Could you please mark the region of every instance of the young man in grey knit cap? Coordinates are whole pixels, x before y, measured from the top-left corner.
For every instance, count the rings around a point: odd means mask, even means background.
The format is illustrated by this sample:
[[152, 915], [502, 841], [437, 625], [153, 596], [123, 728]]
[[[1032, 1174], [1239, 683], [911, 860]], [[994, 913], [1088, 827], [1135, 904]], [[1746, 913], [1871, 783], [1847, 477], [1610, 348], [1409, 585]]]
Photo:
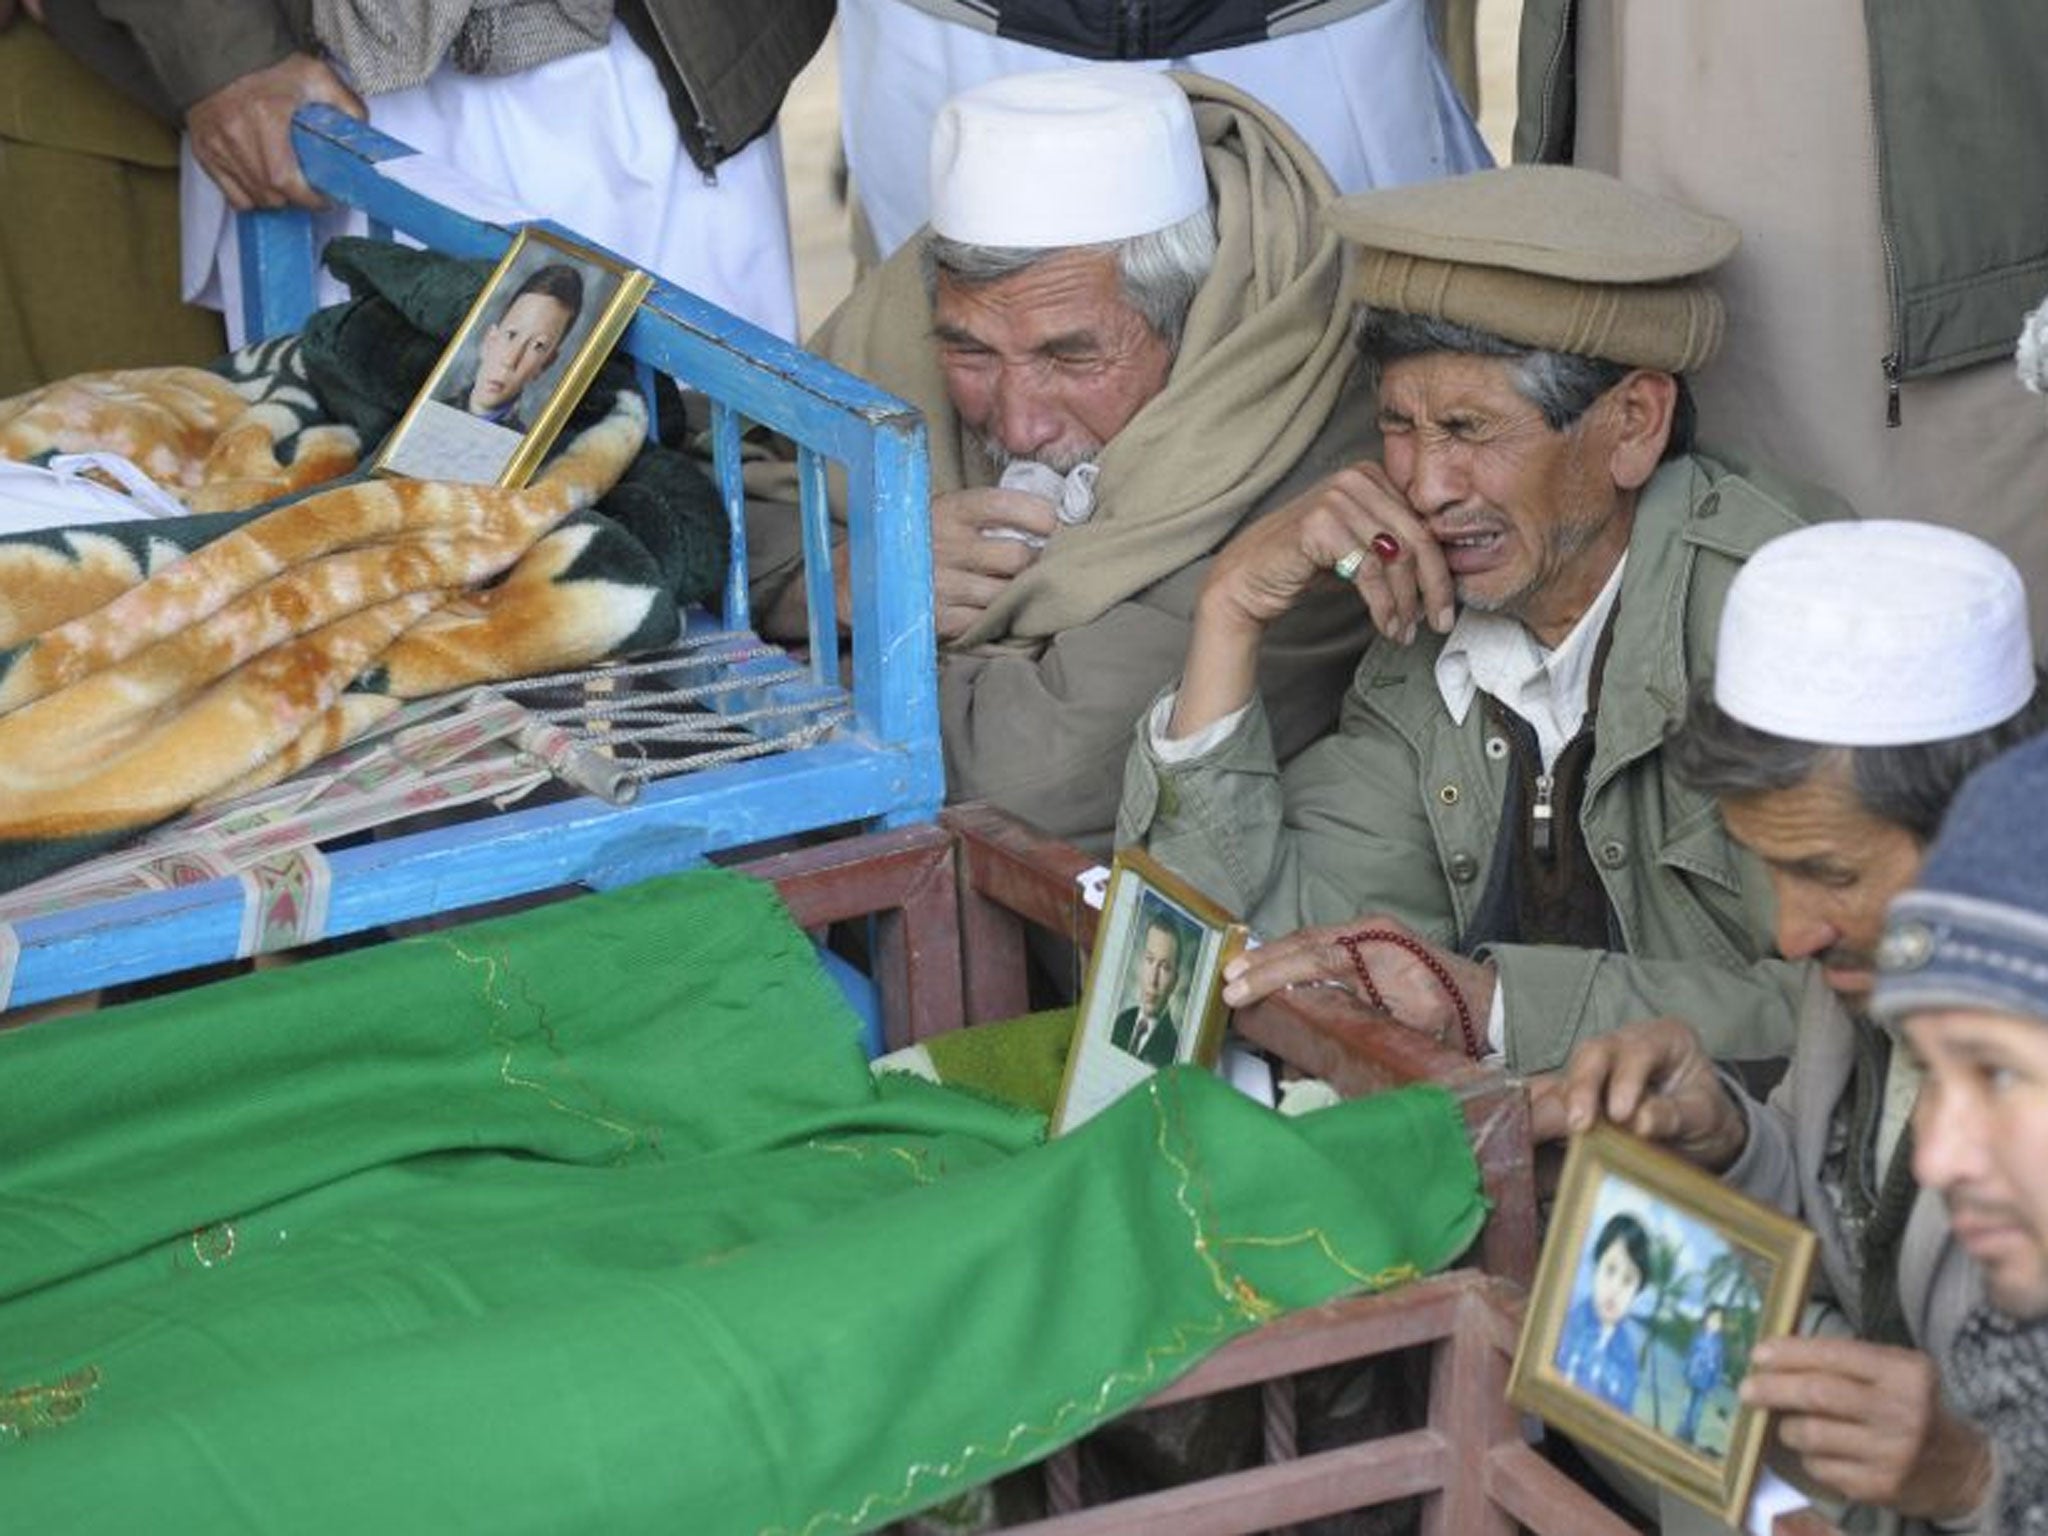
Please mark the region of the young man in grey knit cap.
[[[1531, 1086], [1537, 1136], [1556, 1136], [1605, 1118], [1668, 1146], [1737, 1187], [1797, 1216], [1819, 1235], [1821, 1255], [1809, 1335], [1760, 1345], [1742, 1384], [1743, 1400], [1774, 1409], [1787, 1471], [1808, 1490], [1859, 1507], [1843, 1517], [1856, 1531], [1977, 1532], [1989, 1484], [1989, 1445], [1956, 1404], [1951, 1341], [1978, 1297], [1975, 1271], [1951, 1236], [1940, 1200], [1915, 1186], [1907, 1124], [1919, 1077], [1868, 1012], [1886, 903], [1911, 882], [1966, 774], [2041, 728], [2045, 701], [2029, 653], [2026, 594], [2012, 562], [1978, 538], [1931, 523], [1878, 521], [1812, 526], [1766, 544], [1734, 578], [1722, 616], [1715, 672], [1667, 749], [1682, 777], [1715, 798], [1732, 835], [1771, 872], [1777, 949], [1789, 959], [1813, 961], [1791, 1067], [1766, 1104], [1714, 1069], [1689, 1019], [1646, 1020], [1581, 1046], [1559, 1078]], [[1674, 1510], [1666, 1533], [1704, 1528]]]
[[1901, 1029], [1926, 1076], [1915, 1117], [1914, 1167], [1921, 1184], [1945, 1199], [1956, 1241], [1981, 1268], [1988, 1305], [1971, 1312], [1952, 1345], [1953, 1388], [1961, 1407], [1987, 1428], [1998, 1447], [1997, 1530], [2002, 1533], [2048, 1533], [2048, 816], [2048, 739], [2037, 738], [1982, 769], [1962, 791], [1914, 886], [1892, 905], [1873, 1000], [1874, 1015]]

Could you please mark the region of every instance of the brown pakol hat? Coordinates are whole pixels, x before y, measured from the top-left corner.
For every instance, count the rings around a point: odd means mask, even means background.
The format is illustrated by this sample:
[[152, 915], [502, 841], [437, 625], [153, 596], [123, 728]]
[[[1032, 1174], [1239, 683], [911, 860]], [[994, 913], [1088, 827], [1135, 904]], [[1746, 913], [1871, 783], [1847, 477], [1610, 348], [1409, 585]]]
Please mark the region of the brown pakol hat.
[[1370, 306], [1465, 324], [1535, 348], [1581, 354], [1628, 365], [1681, 373], [1713, 357], [1724, 330], [1723, 306], [1701, 276], [1732, 254], [1740, 238], [1736, 225], [1592, 171], [1570, 166], [1511, 166], [1339, 198], [1324, 212], [1332, 227], [1358, 245], [1353, 295]]

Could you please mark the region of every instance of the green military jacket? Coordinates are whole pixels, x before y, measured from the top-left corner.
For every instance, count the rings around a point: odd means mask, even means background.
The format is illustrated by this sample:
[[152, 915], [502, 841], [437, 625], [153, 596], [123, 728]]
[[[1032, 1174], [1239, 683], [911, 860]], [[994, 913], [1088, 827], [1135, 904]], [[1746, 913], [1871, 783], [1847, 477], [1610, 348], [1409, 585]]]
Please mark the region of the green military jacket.
[[[1662, 738], [1683, 716], [1689, 683], [1709, 670], [1725, 593], [1738, 566], [1765, 541], [1823, 512], [1808, 496], [1693, 454], [1662, 465], [1640, 497], [1599, 696], [1596, 740], [1579, 821], [1620, 932], [1618, 952], [1524, 945], [1492, 947], [1505, 1009], [1507, 1063], [1525, 1073], [1558, 1067], [1577, 1040], [1639, 1018], [1670, 1014], [1692, 1021], [1717, 1056], [1755, 1059], [1789, 1052], [1803, 967], [1770, 960], [1772, 927], [1767, 874], [1729, 839], [1712, 800], [1678, 783], [1663, 759]], [[1433, 675], [1442, 637], [1423, 632], [1406, 648], [1378, 639], [1365, 652], [1345, 700], [1338, 729], [1279, 771], [1256, 703], [1226, 740], [1193, 760], [1167, 765], [1153, 751], [1144, 725], [1127, 767], [1117, 842], [1137, 843], [1268, 936], [1385, 912], [1437, 943], [1457, 947], [1488, 884], [1512, 767], [1508, 746], [1477, 705], [1454, 723]]]

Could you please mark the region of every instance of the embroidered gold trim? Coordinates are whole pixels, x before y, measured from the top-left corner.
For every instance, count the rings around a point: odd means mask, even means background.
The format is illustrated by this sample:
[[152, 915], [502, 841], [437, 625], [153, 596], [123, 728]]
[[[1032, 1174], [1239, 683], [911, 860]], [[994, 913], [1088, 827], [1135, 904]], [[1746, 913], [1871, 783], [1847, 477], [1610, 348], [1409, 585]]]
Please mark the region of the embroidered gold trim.
[[[897, 1490], [868, 1494], [851, 1513], [823, 1511], [797, 1527], [765, 1526], [758, 1536], [819, 1536], [831, 1529], [853, 1531], [865, 1528], [884, 1511], [910, 1508], [920, 1483], [965, 1480], [977, 1463], [992, 1461], [991, 1476], [1028, 1436], [1051, 1442], [1080, 1415], [1084, 1425], [1094, 1422], [1117, 1395], [1136, 1388], [1140, 1397], [1160, 1379], [1164, 1367], [1179, 1360], [1199, 1344], [1208, 1347], [1238, 1333], [1225, 1314], [1201, 1324], [1181, 1324], [1167, 1344], [1147, 1347], [1141, 1369], [1114, 1371], [1089, 1392], [1058, 1405], [1044, 1423], [1018, 1422], [991, 1441], [966, 1445], [951, 1461], [908, 1465]], [[1220, 1253], [1235, 1248], [1283, 1248], [1310, 1244], [1337, 1270], [1365, 1290], [1380, 1290], [1420, 1277], [1422, 1270], [1404, 1261], [1370, 1273], [1346, 1261], [1320, 1227], [1283, 1235], [1209, 1236], [1215, 1224], [1198, 1205], [1196, 1169], [1170, 1146], [1170, 1133], [1178, 1122], [1178, 1095], [1170, 1109], [1161, 1085], [1172, 1080], [1154, 1076], [1143, 1085], [1154, 1107], [1154, 1147], [1178, 1175], [1173, 1197], [1192, 1228], [1191, 1243], [1228, 1313], [1257, 1326], [1286, 1310], [1224, 1264]]]
[[901, 1487], [894, 1491], [869, 1494], [850, 1515], [832, 1511], [817, 1514], [800, 1527], [772, 1526], [763, 1528], [759, 1536], [817, 1536], [829, 1528], [864, 1529], [881, 1510], [908, 1508], [920, 1483], [932, 1480], [950, 1482], [967, 1477], [976, 1463], [993, 1460], [998, 1466], [1011, 1456], [1020, 1442], [1028, 1438], [1051, 1440], [1061, 1435], [1077, 1414], [1084, 1416], [1084, 1424], [1095, 1422], [1116, 1393], [1132, 1387], [1148, 1387], [1160, 1378], [1162, 1365], [1186, 1355], [1204, 1335], [1224, 1335], [1224, 1320], [1220, 1317], [1198, 1326], [1182, 1325], [1171, 1343], [1146, 1348], [1146, 1363], [1141, 1370], [1112, 1372], [1092, 1392], [1060, 1403], [1043, 1423], [1018, 1422], [993, 1441], [967, 1445], [954, 1460], [940, 1463], [911, 1463], [904, 1471]]
[[1161, 1086], [1162, 1079], [1156, 1076], [1146, 1081], [1145, 1087], [1154, 1110], [1154, 1143], [1160, 1155], [1180, 1175], [1174, 1193], [1175, 1202], [1186, 1216], [1194, 1232], [1190, 1244], [1202, 1262], [1219, 1297], [1248, 1320], [1256, 1324], [1278, 1316], [1282, 1309], [1240, 1276], [1227, 1274], [1214, 1249], [1218, 1244], [1212, 1244], [1207, 1232], [1215, 1223], [1196, 1207], [1190, 1195], [1196, 1183], [1195, 1168], [1169, 1146], [1169, 1133], [1177, 1128], [1178, 1114], [1170, 1121]]
[[236, 1228], [231, 1221], [222, 1221], [209, 1226], [196, 1229], [190, 1235], [190, 1245], [194, 1257], [203, 1268], [211, 1269], [225, 1264], [235, 1256], [238, 1239]]
[[17, 1388], [0, 1388], [0, 1439], [17, 1439], [63, 1427], [83, 1412], [90, 1397], [100, 1386], [101, 1376], [98, 1366], [88, 1366], [49, 1384], [33, 1384]]
[[876, 1148], [847, 1143], [813, 1140], [805, 1144], [811, 1149], [826, 1153], [851, 1157], [858, 1161], [865, 1161], [881, 1155], [903, 1163], [914, 1183], [928, 1186], [937, 1182], [937, 1176], [929, 1166], [933, 1158], [930, 1150], [891, 1145]]
[[480, 968], [484, 972], [479, 1000], [494, 1017], [488, 1039], [499, 1054], [498, 1077], [506, 1087], [533, 1094], [550, 1108], [623, 1138], [625, 1143], [610, 1161], [622, 1164], [643, 1148], [659, 1149], [660, 1127], [640, 1126], [574, 1105], [545, 1081], [521, 1074], [514, 1066], [514, 1053], [530, 1040], [515, 1033], [514, 1002], [505, 995], [506, 980], [516, 982], [525, 1022], [544, 1048], [553, 1055], [555, 1069], [566, 1083], [602, 1105], [603, 1096], [577, 1080], [543, 1007], [524, 986], [524, 978], [510, 961], [495, 953], [473, 953], [444, 936], [437, 940], [464, 965]]

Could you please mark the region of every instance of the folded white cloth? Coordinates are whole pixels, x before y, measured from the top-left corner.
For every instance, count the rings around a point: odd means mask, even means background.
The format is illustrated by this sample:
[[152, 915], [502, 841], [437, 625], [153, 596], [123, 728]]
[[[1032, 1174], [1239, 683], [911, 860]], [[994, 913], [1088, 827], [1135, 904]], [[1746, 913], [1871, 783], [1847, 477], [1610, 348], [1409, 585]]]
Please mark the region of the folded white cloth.
[[[187, 510], [130, 461], [109, 453], [57, 455], [41, 466], [0, 459], [0, 536], [70, 526], [135, 521], [149, 518], [186, 515]], [[117, 490], [86, 476], [87, 471], [96, 469], [118, 481], [126, 490]]]
[[[1006, 466], [998, 482], [1001, 488], [1021, 491], [1052, 503], [1060, 523], [1069, 527], [1084, 523], [1092, 516], [1095, 505], [1094, 487], [1100, 469], [1093, 463], [1083, 463], [1064, 475], [1047, 465], [1036, 461], [1016, 460]], [[999, 526], [984, 530], [984, 536], [1023, 542], [1035, 549], [1045, 547], [1045, 538], [1020, 529]]]

